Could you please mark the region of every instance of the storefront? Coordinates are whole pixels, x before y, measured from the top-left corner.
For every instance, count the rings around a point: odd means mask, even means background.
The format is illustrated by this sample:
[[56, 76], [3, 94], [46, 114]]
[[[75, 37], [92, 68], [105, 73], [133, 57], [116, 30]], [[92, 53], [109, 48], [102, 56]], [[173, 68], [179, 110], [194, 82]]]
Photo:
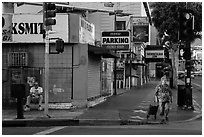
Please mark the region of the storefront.
[[[56, 16], [57, 24], [53, 26], [50, 35], [53, 38], [60, 38], [64, 40], [64, 52], [60, 54], [49, 54], [49, 103], [68, 103], [73, 102], [74, 105], [86, 106], [87, 100], [93, 98], [101, 96], [101, 57], [113, 58], [117, 57], [108, 51], [105, 51], [101, 48], [95, 46], [94, 36], [95, 32], [94, 25], [90, 23], [78, 15], [60, 14]], [[11, 21], [8, 26], [6, 20], [2, 31], [6, 34], [2, 36], [3, 41], [2, 48], [2, 67], [3, 75], [2, 92], [3, 105], [9, 105], [15, 102], [15, 99], [10, 97], [10, 87], [12, 83], [21, 83], [25, 84], [29, 87], [36, 81], [38, 81], [40, 86], [45, 87], [45, 64], [44, 60], [45, 50], [45, 44], [43, 39], [42, 22], [43, 19], [41, 14], [37, 14], [33, 15], [29, 14], [20, 14], [6, 15], [5, 13], [4, 17]], [[50, 43], [51, 52], [55, 50], [55, 41], [51, 40]]]

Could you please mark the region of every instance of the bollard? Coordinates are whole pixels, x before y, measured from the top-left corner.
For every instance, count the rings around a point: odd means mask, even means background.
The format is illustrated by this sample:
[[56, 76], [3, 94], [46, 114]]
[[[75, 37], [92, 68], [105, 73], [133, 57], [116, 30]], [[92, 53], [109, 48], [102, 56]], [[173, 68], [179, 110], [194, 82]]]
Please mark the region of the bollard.
[[17, 119], [24, 119], [24, 114], [23, 111], [24, 113], [23, 104], [23, 98], [17, 98]]

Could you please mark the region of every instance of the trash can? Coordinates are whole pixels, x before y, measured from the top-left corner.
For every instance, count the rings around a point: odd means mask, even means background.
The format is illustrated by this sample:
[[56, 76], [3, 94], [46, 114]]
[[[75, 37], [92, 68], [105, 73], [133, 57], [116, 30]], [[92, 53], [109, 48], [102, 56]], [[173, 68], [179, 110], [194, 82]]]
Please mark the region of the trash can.
[[24, 119], [23, 108], [23, 98], [27, 97], [26, 96], [26, 88], [25, 84], [11, 84], [11, 97], [16, 98], [17, 98], [17, 107], [16, 105], [17, 111], [17, 119]]
[[177, 100], [177, 104], [178, 106], [182, 106], [185, 105], [186, 96], [185, 85], [178, 85], [178, 89]]

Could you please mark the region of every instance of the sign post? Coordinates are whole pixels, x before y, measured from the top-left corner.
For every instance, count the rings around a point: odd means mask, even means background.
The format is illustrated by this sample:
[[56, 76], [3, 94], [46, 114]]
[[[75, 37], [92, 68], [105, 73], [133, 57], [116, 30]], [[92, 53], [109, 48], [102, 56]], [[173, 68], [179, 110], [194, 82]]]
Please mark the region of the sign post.
[[[116, 79], [117, 81], [116, 75], [117, 77], [117, 60], [118, 59], [114, 58], [114, 95], [117, 95], [117, 89], [116, 91], [117, 86], [117, 82]], [[117, 15], [115, 10], [114, 23], [114, 29], [116, 32], [116, 19]], [[117, 47], [115, 50], [115, 55], [117, 52]]]
[[[102, 46], [115, 51], [116, 54], [117, 50], [129, 50], [130, 48], [130, 35], [129, 31], [105, 31], [107, 32], [102, 32]], [[117, 85], [116, 87], [117, 67], [117, 60], [115, 57], [114, 62], [114, 95], [118, 94], [116, 92]], [[116, 28], [116, 20], [115, 22], [115, 30]], [[115, 16], [115, 21], [116, 19], [116, 14]]]

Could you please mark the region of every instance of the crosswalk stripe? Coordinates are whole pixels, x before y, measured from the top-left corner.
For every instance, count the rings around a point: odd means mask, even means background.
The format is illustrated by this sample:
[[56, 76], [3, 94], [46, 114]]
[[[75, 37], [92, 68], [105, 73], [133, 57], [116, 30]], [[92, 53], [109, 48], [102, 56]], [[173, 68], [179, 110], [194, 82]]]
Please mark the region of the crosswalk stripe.
[[130, 118], [144, 120], [142, 119], [146, 119], [139, 116], [130, 116]]
[[39, 132], [33, 135], [46, 135], [54, 132], [62, 129], [68, 127], [66, 126], [58, 126], [60, 127], [55, 127], [50, 129]]
[[197, 86], [201, 88], [202, 88], [202, 86], [193, 82], [191, 82], [192, 84]]
[[134, 113], [139, 113], [137, 112], [143, 113], [147, 113], [147, 111], [141, 110], [133, 110]]

